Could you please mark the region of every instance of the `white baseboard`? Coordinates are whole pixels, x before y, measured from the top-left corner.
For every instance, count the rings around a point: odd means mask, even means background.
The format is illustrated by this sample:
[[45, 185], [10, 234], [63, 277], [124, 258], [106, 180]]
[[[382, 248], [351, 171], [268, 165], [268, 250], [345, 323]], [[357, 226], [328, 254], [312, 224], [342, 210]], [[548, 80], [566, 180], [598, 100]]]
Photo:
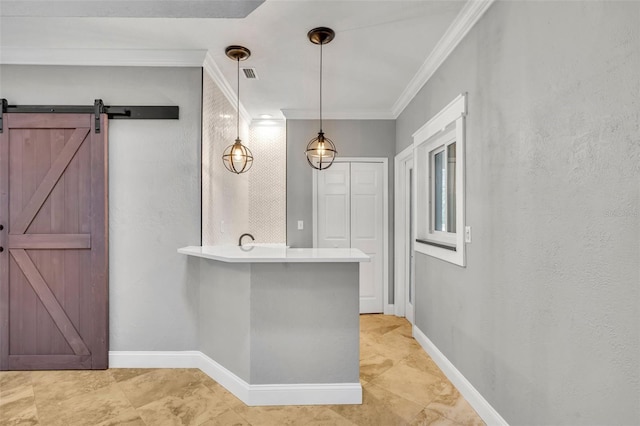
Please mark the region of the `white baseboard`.
[[246, 404], [252, 406], [281, 405], [325, 405], [362, 404], [362, 388], [360, 383], [341, 383], [323, 384], [320, 383], [316, 384], [297, 384], [275, 385], [249, 385], [249, 400]]
[[416, 340], [429, 355], [460, 393], [469, 403], [488, 426], [508, 426], [508, 424], [492, 406], [482, 396], [462, 374], [430, 340], [415, 324], [413, 327], [413, 336]]
[[362, 388], [360, 383], [345, 383], [279, 384], [251, 385], [218, 363], [201, 352], [197, 351], [109, 351], [109, 367], [114, 368], [198, 368], [249, 406], [284, 405], [323, 405], [346, 404], [362, 404]]

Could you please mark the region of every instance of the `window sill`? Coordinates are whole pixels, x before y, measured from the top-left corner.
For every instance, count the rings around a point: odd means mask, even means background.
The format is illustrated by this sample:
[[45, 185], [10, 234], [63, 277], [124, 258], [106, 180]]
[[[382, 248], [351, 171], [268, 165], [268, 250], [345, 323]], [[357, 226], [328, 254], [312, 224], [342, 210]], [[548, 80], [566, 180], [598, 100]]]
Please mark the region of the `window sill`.
[[457, 250], [456, 246], [448, 245], [443, 243], [432, 241], [420, 239], [416, 239], [416, 242], [419, 243], [433, 246], [448, 250], [454, 251], [458, 251]]
[[465, 267], [464, 246], [464, 242], [460, 241], [454, 246], [450, 246], [438, 243], [416, 239], [414, 247], [414, 251], [463, 267]]

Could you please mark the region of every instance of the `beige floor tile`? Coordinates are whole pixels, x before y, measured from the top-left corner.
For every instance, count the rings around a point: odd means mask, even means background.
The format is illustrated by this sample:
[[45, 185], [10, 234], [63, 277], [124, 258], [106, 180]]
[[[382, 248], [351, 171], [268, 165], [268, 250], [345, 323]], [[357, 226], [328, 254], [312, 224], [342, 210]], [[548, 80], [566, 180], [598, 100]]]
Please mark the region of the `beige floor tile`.
[[319, 406], [282, 406], [260, 407], [249, 407], [244, 405], [241, 407], [236, 407], [234, 410], [253, 426], [303, 426], [314, 420], [324, 408]]
[[328, 408], [323, 408], [315, 418], [308, 423], [308, 425], [313, 426], [355, 426], [356, 424], [340, 415], [334, 411]]
[[400, 334], [408, 338], [413, 338], [412, 329], [412, 328], [411, 324], [407, 322], [406, 324], [401, 326], [397, 328], [390, 332]]
[[99, 389], [106, 388], [115, 382], [111, 375], [107, 370], [87, 370], [83, 371], [71, 370], [65, 370], [63, 371], [36, 371], [32, 372], [32, 380], [36, 404], [58, 402], [81, 395], [85, 395]]
[[144, 421], [150, 425], [198, 425], [205, 422], [213, 420], [230, 409], [221, 399], [217, 398], [213, 391], [201, 384], [198, 384], [187, 392], [177, 396], [169, 395], [138, 408], [138, 412]]
[[363, 389], [363, 405], [339, 405], [331, 406], [332, 410], [354, 423], [363, 426], [401, 425], [406, 424], [420, 412], [424, 407], [411, 401], [407, 400], [384, 389], [368, 383]]
[[405, 319], [381, 315], [362, 315], [361, 320], [360, 352], [363, 405], [249, 407], [219, 384], [197, 369], [117, 369], [99, 371], [0, 372], [0, 425], [89, 426], [162, 426], [166, 425], [223, 426], [243, 425], [262, 426], [276, 425], [347, 426], [429, 425], [450, 426], [483, 425], [482, 421], [412, 337], [410, 325]]
[[250, 426], [250, 424], [238, 414], [234, 410], [229, 409], [214, 419], [208, 420], [197, 426]]
[[436, 398], [445, 388], [445, 383], [443, 379], [421, 370], [410, 366], [403, 361], [391, 368], [375, 379], [370, 382], [404, 398], [414, 402], [420, 405], [424, 408]]
[[0, 424], [5, 425], [33, 425], [38, 424], [38, 419], [32, 386], [29, 384], [22, 385], [13, 387], [9, 389], [5, 388], [0, 396]]
[[206, 374], [202, 373], [206, 377], [203, 378], [201, 383], [214, 392], [218, 398], [225, 402], [226, 405], [232, 409], [239, 406], [244, 406], [245, 404], [238, 398], [221, 385], [210, 378]]
[[24, 409], [34, 405], [34, 395], [32, 386], [29, 384], [9, 388], [11, 389], [4, 389], [0, 397], [0, 416], [3, 418], [9, 418], [25, 410]]
[[377, 377], [389, 369], [394, 366], [394, 361], [375, 353], [374, 353], [367, 357], [361, 358], [360, 365], [360, 378], [363, 380], [370, 381]]
[[109, 372], [116, 382], [121, 382], [150, 372], [157, 369], [151, 369], [129, 368], [116, 368], [108, 370]]
[[419, 413], [410, 423], [411, 426], [460, 426], [455, 422], [442, 416], [435, 412], [427, 408]]
[[140, 418], [116, 383], [94, 391], [63, 400], [37, 401], [38, 415], [41, 424], [49, 426], [61, 426], [110, 425], [131, 424]]
[[136, 415], [136, 416], [130, 413], [124, 413], [115, 417], [97, 424], [96, 426], [147, 426], [147, 423], [144, 422], [142, 418]]
[[435, 376], [437, 376], [447, 381], [446, 377], [431, 357], [422, 350], [417, 350], [406, 357], [403, 361], [409, 366], [429, 373]]
[[362, 332], [374, 335], [381, 335], [387, 333], [407, 324], [407, 321], [403, 318], [392, 317], [395, 319], [391, 319], [382, 315], [372, 314], [368, 315], [361, 315], [360, 320], [360, 327]]
[[443, 392], [435, 398], [433, 402], [428, 405], [427, 408], [440, 415], [461, 424], [466, 425], [480, 426], [485, 424], [475, 411], [459, 392], [451, 383], [447, 383]]
[[413, 419], [422, 407], [418, 404], [389, 391], [374, 384], [371, 383], [366, 386], [366, 390], [376, 397], [379, 403], [387, 406], [389, 410], [391, 410], [403, 419], [407, 421]]
[[200, 380], [193, 373], [190, 369], [155, 369], [148, 372], [117, 383], [131, 403], [133, 407], [137, 408], [158, 400], [167, 396], [181, 397], [188, 393], [200, 384]]
[[7, 371], [5, 372], [0, 372], [0, 396], [5, 392], [17, 387], [27, 386], [31, 386], [31, 372], [21, 371]]
[[0, 424], [4, 426], [31, 426], [40, 425], [37, 417], [35, 408], [31, 408], [13, 417], [5, 419], [0, 413]]
[[397, 333], [387, 333], [382, 335], [377, 336], [373, 335], [371, 340], [367, 342], [371, 345], [374, 352], [385, 357], [395, 361], [399, 361], [416, 352], [422, 350], [418, 343], [413, 338]]

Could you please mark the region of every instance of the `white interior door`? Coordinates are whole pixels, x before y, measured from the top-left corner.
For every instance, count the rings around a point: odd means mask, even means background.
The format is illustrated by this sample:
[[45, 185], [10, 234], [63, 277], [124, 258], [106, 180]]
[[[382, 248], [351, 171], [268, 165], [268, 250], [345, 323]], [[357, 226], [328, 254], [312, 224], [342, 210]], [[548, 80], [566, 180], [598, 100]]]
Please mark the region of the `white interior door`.
[[384, 164], [375, 162], [336, 162], [328, 169], [316, 173], [317, 194], [316, 229], [316, 246], [332, 248], [358, 248], [371, 257], [371, 262], [360, 263], [360, 313], [382, 313], [384, 309], [384, 202], [384, 183], [383, 178]]
[[350, 163], [334, 163], [331, 167], [317, 174], [317, 246], [327, 248], [349, 248], [351, 243], [350, 188]]
[[383, 204], [382, 163], [351, 163], [351, 247], [360, 249], [371, 258], [371, 262], [360, 264], [360, 313], [383, 313]]

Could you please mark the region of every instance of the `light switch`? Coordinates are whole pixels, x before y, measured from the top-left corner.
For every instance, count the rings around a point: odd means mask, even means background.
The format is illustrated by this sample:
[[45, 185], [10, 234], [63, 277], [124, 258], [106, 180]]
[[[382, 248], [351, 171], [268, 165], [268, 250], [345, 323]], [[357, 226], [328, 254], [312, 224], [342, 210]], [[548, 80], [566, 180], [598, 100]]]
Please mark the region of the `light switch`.
[[467, 243], [471, 243], [471, 227], [469, 226], [465, 226], [465, 242]]
[[304, 228], [304, 224], [302, 220], [298, 220], [297, 225], [297, 229], [299, 230], [303, 230]]

